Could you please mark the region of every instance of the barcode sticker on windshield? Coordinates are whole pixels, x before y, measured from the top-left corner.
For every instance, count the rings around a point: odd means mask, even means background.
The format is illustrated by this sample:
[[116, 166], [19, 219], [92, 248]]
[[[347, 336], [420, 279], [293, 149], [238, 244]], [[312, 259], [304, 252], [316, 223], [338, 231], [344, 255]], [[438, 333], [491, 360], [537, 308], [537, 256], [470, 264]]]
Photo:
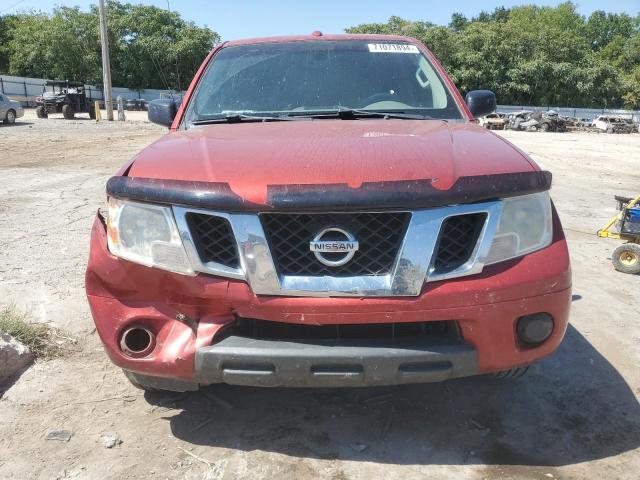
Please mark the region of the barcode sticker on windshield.
[[417, 46], [409, 44], [396, 44], [378, 43], [373, 44], [368, 44], [369, 51], [373, 53], [419, 53]]

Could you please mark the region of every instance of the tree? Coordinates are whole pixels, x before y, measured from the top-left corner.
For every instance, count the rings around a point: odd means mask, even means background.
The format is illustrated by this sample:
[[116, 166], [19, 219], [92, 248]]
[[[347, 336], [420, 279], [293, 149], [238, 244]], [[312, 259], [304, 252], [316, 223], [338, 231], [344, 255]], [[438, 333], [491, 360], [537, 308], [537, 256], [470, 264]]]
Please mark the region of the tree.
[[453, 13], [451, 17], [451, 22], [450, 20], [449, 26], [453, 31], [458, 32], [464, 28], [468, 23], [468, 19], [461, 13]]
[[[114, 1], [108, 1], [107, 10], [111, 39], [113, 62], [112, 70], [114, 84], [126, 85], [131, 88], [142, 89], [150, 85], [161, 88], [172, 88], [185, 89], [199, 66], [214, 44], [220, 40], [219, 35], [206, 28], [197, 27], [193, 22], [184, 21], [176, 11], [171, 12], [151, 6], [124, 4]], [[93, 7], [92, 13], [97, 16], [97, 8]]]
[[8, 72], [9, 66], [9, 61], [10, 51], [8, 47], [9, 42], [10, 38], [10, 29], [12, 28], [12, 24], [15, 20], [15, 16], [0, 16], [0, 74]]
[[393, 17], [385, 24], [369, 24], [346, 29], [350, 32], [408, 34], [417, 38], [427, 45], [444, 65], [462, 93], [472, 89], [487, 88], [495, 91], [499, 103], [551, 106], [619, 107], [623, 105], [636, 105], [640, 92], [638, 81], [638, 66], [640, 62], [640, 15], [634, 19], [624, 14], [611, 14], [596, 12], [587, 19], [579, 14], [574, 3], [565, 1], [556, 7], [520, 6], [509, 9], [500, 6], [491, 13], [483, 12], [469, 21], [462, 14], [454, 14], [449, 25], [445, 27]]
[[585, 34], [589, 42], [594, 50], [598, 50], [608, 45], [615, 37], [628, 37], [632, 35], [634, 31], [634, 20], [628, 14], [611, 14], [600, 10], [592, 13], [585, 24]]
[[[136, 89], [153, 88], [186, 88], [204, 58], [219, 38], [218, 34], [205, 27], [198, 27], [194, 23], [183, 20], [177, 12], [170, 12], [154, 7], [124, 3], [112, 0], [107, 3], [107, 13], [111, 50], [111, 64], [114, 85]], [[9, 28], [0, 30], [0, 69], [15, 75], [60, 79], [80, 80], [101, 85], [102, 79], [98, 8], [94, 6], [87, 12], [75, 7], [56, 7], [51, 15], [33, 11], [13, 16], [7, 23], [7, 17], [0, 18], [0, 27], [7, 24]]]
[[640, 109], [640, 64], [634, 68], [634, 70], [624, 79], [625, 87], [625, 92], [623, 96], [624, 106], [631, 109]]

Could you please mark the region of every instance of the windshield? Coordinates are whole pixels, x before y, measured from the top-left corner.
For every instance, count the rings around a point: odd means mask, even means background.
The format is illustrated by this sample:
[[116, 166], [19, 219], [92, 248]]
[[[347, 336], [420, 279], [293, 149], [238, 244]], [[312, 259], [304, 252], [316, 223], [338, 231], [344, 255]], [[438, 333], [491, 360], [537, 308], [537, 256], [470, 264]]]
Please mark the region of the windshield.
[[462, 115], [451, 95], [428, 60], [415, 45], [407, 43], [374, 43], [366, 41], [299, 41], [282, 43], [262, 43], [225, 47], [214, 56], [198, 85], [186, 113], [186, 123], [196, 122], [227, 115], [241, 114], [267, 116], [272, 115], [303, 116], [346, 109], [413, 114], [413, 118], [461, 119]]

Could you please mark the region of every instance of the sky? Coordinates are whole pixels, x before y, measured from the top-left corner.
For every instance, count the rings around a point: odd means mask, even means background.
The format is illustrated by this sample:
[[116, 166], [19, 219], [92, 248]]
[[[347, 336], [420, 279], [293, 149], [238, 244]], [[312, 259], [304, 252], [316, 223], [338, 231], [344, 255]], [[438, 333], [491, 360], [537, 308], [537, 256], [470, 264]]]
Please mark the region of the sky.
[[[178, 0], [120, 0], [155, 6], [179, 11], [183, 17], [201, 26], [207, 26], [220, 34], [223, 40], [230, 40], [253, 37], [292, 34], [307, 34], [317, 30], [327, 33], [342, 33], [345, 28], [363, 23], [385, 22], [392, 14], [410, 20], [424, 20], [443, 25], [448, 23], [453, 12], [460, 12], [470, 18], [476, 15], [482, 10], [491, 11], [498, 6], [509, 7], [522, 4], [557, 5], [560, 1], [545, 0], [541, 1], [487, 0], [430, 1], [422, 0], [305, 0], [282, 0], [278, 1], [238, 0], [232, 1]], [[92, 4], [97, 4], [97, 0], [0, 0], [0, 14], [14, 13], [21, 10], [37, 9], [50, 12], [54, 5], [77, 6], [86, 9]], [[587, 16], [592, 12], [599, 9], [617, 13], [626, 12], [633, 16], [640, 14], [640, 0], [617, 0], [609, 3], [598, 0], [577, 0], [579, 13]]]

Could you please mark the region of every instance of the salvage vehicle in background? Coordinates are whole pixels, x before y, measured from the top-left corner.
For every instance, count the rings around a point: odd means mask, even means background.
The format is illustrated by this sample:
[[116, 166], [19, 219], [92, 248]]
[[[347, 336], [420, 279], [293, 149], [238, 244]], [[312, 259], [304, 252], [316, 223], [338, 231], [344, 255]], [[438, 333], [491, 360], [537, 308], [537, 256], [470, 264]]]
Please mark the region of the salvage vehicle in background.
[[508, 113], [506, 117], [505, 124], [505, 129], [516, 130], [525, 130], [529, 129], [529, 127], [537, 125], [537, 122], [531, 122], [531, 115], [533, 112], [529, 110], [521, 110]]
[[16, 118], [21, 118], [24, 114], [24, 110], [20, 102], [9, 99], [6, 94], [0, 94], [0, 121], [6, 124], [11, 124], [15, 123]]
[[514, 130], [529, 131], [560, 132], [565, 132], [567, 128], [567, 124], [565, 120], [558, 116], [557, 112], [550, 110], [545, 112], [537, 111], [531, 111], [523, 110], [510, 113], [507, 118], [506, 128]]
[[627, 133], [627, 125], [622, 117], [613, 115], [600, 115], [594, 119], [592, 123], [593, 127], [603, 132], [611, 134], [616, 133]]
[[499, 115], [500, 114], [494, 112], [483, 117], [479, 118], [479, 125], [490, 130], [504, 130], [505, 126], [505, 122], [504, 118]]
[[[42, 95], [36, 98], [36, 113], [39, 118], [47, 118], [49, 114], [56, 113], [62, 113], [65, 119], [73, 119], [76, 113], [88, 113], [90, 118], [95, 120], [95, 108], [92, 99], [87, 97], [84, 82], [58, 81], [47, 81]], [[47, 87], [52, 88], [47, 91]]]
[[180, 106], [171, 98], [149, 103], [149, 120], [171, 128], [165, 136], [136, 155], [106, 184], [107, 210], [99, 212], [94, 221], [85, 287], [97, 331], [110, 358], [140, 388], [184, 391], [218, 383], [258, 386], [321, 387], [382, 385], [430, 382], [487, 373], [509, 378], [524, 374], [530, 364], [554, 352], [565, 334], [571, 300], [571, 276], [567, 245], [560, 222], [550, 199], [551, 175], [509, 142], [474, 123], [496, 109], [495, 95], [487, 90], [470, 91], [464, 100], [432, 53], [414, 38], [378, 35], [313, 35], [226, 42], [214, 48], [200, 69]]
[[625, 133], [635, 133], [640, 131], [640, 126], [638, 123], [634, 122], [632, 118], [627, 117], [622, 119], [625, 124]]
[[545, 112], [534, 112], [530, 117], [538, 122], [536, 127], [540, 130], [546, 132], [566, 132], [566, 122], [563, 118], [559, 117], [558, 113], [554, 110], [550, 110]]

